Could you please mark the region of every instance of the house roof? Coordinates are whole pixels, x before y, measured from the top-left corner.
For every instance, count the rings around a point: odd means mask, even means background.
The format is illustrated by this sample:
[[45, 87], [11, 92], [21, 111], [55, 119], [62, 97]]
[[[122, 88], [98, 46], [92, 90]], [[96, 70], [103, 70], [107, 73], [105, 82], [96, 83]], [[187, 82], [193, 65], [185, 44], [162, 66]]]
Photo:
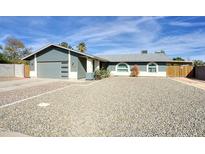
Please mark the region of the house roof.
[[66, 48], [58, 45], [52, 44], [48, 44], [50, 45], [47, 45], [42, 48], [41, 48], [38, 50], [27, 56], [21, 59], [24, 60], [25, 60], [38, 53], [49, 47], [54, 46], [52, 47], [56, 47], [67, 50], [67, 51], [71, 51], [78, 54], [91, 58], [96, 59], [103, 61], [107, 61], [107, 60], [100, 57], [91, 55], [86, 53], [84, 53], [71, 49]]
[[[49, 45], [43, 47], [29, 55], [23, 58], [22, 59], [22, 60], [26, 60], [30, 58], [32, 56], [38, 53], [51, 46], [56, 47], [67, 50], [67, 51], [71, 51], [75, 53], [80, 54], [80, 55], [95, 59], [105, 62], [107, 61], [112, 62], [175, 62], [177, 63], [178, 61], [174, 61], [167, 56], [166, 54], [162, 53], [144, 53], [134, 54], [124, 54], [106, 55], [100, 55], [96, 56], [85, 53], [80, 52], [75, 50], [66, 48], [58, 45], [53, 44], [49, 44]], [[179, 61], [179, 63], [193, 63], [190, 61], [185, 61], [181, 62]]]
[[98, 55], [98, 57], [102, 57], [102, 58], [106, 59], [111, 62], [153, 62], [151, 61], [158, 62], [169, 62], [173, 60], [169, 58], [166, 54], [162, 53], [143, 53], [145, 54], [139, 53], [141, 54], [126, 54], [110, 55]]

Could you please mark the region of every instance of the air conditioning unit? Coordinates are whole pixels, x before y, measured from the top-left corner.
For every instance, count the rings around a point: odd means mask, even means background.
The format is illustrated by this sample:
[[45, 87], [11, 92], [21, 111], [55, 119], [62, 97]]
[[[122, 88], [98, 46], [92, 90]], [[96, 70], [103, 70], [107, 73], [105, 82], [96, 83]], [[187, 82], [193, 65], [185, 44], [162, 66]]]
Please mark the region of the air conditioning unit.
[[146, 50], [142, 50], [141, 53], [143, 54], [147, 54], [149, 52]]
[[159, 50], [161, 51], [157, 51], [154, 53], [161, 53], [165, 54], [165, 51], [163, 50]]

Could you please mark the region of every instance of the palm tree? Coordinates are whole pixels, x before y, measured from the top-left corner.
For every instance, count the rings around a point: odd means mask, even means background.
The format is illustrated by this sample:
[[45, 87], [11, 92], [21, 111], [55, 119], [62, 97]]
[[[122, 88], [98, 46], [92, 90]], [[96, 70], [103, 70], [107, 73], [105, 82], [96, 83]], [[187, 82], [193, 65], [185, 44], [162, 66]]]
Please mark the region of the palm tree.
[[80, 42], [78, 46], [77, 47], [78, 51], [83, 52], [84, 53], [87, 49], [86, 44], [84, 42]]

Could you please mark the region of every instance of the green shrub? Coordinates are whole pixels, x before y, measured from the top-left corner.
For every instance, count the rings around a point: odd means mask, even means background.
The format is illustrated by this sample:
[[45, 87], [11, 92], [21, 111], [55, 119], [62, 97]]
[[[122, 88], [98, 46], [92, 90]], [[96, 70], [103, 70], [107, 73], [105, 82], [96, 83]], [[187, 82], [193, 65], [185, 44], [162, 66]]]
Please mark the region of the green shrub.
[[97, 80], [101, 79], [101, 71], [100, 70], [96, 70], [94, 74], [94, 78]]
[[96, 80], [99, 80], [103, 78], [108, 78], [110, 75], [110, 71], [102, 68], [103, 69], [97, 70], [95, 71], [95, 75], [94, 76]]

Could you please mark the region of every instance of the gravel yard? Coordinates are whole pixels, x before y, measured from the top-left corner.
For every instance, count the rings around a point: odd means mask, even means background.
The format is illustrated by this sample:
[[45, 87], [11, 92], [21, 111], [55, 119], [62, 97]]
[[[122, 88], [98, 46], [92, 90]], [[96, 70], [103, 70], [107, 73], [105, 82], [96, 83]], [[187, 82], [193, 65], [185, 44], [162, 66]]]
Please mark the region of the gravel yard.
[[[4, 108], [0, 108], [0, 128], [20, 133], [31, 136], [205, 136], [205, 91], [188, 85], [171, 80], [169, 78], [149, 77], [130, 78], [128, 77], [117, 77], [103, 80], [84, 85], [82, 84], [71, 85], [61, 90], [41, 96], [10, 106]], [[39, 106], [39, 103], [47, 104], [49, 106]]]

